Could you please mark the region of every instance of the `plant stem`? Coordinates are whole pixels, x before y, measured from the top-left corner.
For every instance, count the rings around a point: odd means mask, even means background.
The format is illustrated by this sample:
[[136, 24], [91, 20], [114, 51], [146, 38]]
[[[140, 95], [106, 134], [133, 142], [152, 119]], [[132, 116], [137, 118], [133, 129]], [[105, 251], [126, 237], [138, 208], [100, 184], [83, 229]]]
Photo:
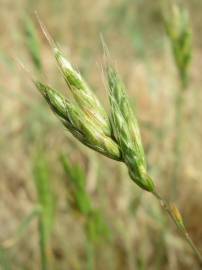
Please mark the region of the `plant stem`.
[[189, 234], [185, 227], [180, 213], [178, 209], [176, 208], [178, 212], [177, 213], [174, 213], [172, 206], [169, 202], [162, 198], [157, 191], [154, 191], [152, 194], [157, 198], [163, 210], [166, 211], [175, 224], [178, 230], [180, 231], [184, 238], [192, 249], [198, 261], [200, 266], [202, 267], [202, 256], [200, 252], [197, 247], [196, 247]]
[[86, 247], [87, 263], [87, 270], [94, 270], [95, 268], [95, 259], [94, 248], [93, 243], [89, 240], [91, 239], [87, 239], [86, 242]]
[[48, 270], [49, 268], [49, 264], [47, 250], [47, 245], [45, 233], [45, 229], [43, 219], [42, 217], [39, 217], [38, 225], [39, 229], [39, 241], [40, 249], [41, 265], [41, 270]]
[[175, 102], [175, 135], [176, 135], [173, 146], [173, 152], [174, 156], [173, 169], [171, 179], [172, 183], [171, 188], [172, 186], [171, 198], [173, 201], [177, 198], [178, 192], [178, 184], [179, 174], [182, 158], [182, 153], [181, 148], [182, 150], [183, 132], [182, 124], [183, 120], [183, 116], [184, 98], [184, 87], [182, 83], [181, 89], [178, 91]]

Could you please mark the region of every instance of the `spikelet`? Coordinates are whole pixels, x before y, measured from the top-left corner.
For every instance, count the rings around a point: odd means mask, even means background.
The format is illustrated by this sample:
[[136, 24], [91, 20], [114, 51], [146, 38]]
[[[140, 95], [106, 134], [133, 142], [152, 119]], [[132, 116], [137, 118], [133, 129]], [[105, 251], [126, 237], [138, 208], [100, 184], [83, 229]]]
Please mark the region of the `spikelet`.
[[107, 70], [109, 90], [109, 96], [111, 107], [111, 123], [114, 136], [118, 143], [120, 147], [122, 156], [124, 161], [128, 168], [130, 177], [142, 188], [148, 191], [154, 191], [154, 185], [152, 180], [146, 172], [146, 168], [144, 152], [142, 144], [138, 125], [137, 120], [131, 109], [128, 99], [126, 95], [125, 88], [117, 73], [113, 68], [108, 66]]
[[[141, 139], [140, 130], [138, 124], [137, 119], [130, 105], [126, 92], [125, 86], [115, 70], [114, 70], [112, 66], [108, 66], [107, 69], [107, 74], [109, 86], [110, 93], [111, 99], [113, 95], [113, 99], [114, 98], [116, 103], [120, 109], [124, 118], [126, 122], [131, 135], [131, 139], [134, 145], [136, 152], [141, 159], [144, 166], [146, 167], [146, 165], [144, 151]], [[117, 136], [114, 133], [115, 137]], [[115, 132], [116, 134], [116, 129]]]
[[120, 150], [116, 142], [111, 138], [107, 136], [99, 129], [97, 127], [86, 115], [78, 106], [70, 102], [55, 90], [48, 86], [36, 80], [35, 84], [38, 89], [47, 101], [51, 108], [60, 119], [66, 128], [79, 140], [84, 144], [98, 152], [99, 152], [108, 157], [117, 160], [121, 160]]
[[111, 137], [111, 129], [109, 121], [107, 114], [102, 106], [96, 96], [82, 77], [79, 72], [76, 71], [68, 60], [64, 56], [49, 33], [46, 27], [43, 23], [36, 12], [36, 16], [42, 31], [53, 51], [56, 60], [62, 73], [64, 78], [74, 97], [78, 105], [83, 112], [97, 127], [101, 131], [107, 136]]
[[102, 129], [105, 135], [110, 136], [111, 134], [111, 130], [107, 114], [97, 98], [88, 85], [82, 77], [72, 66], [70, 62], [66, 59], [65, 58], [61, 51], [56, 47], [55, 46], [54, 51], [55, 57], [62, 72], [65, 80], [71, 91], [77, 103], [84, 112], [86, 116], [93, 120], [93, 121], [98, 127]]

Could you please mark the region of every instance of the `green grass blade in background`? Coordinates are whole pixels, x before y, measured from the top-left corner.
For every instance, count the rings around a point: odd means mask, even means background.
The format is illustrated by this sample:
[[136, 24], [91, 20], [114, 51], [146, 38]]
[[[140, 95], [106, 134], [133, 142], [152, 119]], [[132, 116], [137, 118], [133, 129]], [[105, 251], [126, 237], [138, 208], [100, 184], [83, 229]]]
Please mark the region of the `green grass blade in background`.
[[39, 228], [40, 246], [42, 269], [45, 270], [49, 269], [49, 258], [50, 242], [50, 238], [53, 226], [55, 203], [54, 195], [51, 188], [50, 179], [50, 172], [49, 167], [45, 158], [40, 151], [36, 156], [34, 163], [34, 167], [33, 171], [34, 175], [34, 181], [36, 188], [38, 200], [39, 205], [41, 210], [39, 218]]
[[10, 263], [9, 259], [8, 259], [6, 250], [0, 246], [0, 269], [3, 270], [10, 270], [12, 269]]
[[91, 270], [95, 269], [95, 251], [94, 246], [91, 240], [89, 232], [89, 228], [91, 217], [92, 208], [90, 196], [88, 194], [86, 190], [86, 179], [85, 174], [81, 167], [77, 165], [72, 164], [67, 157], [63, 154], [60, 157], [61, 163], [63, 167], [66, 176], [68, 180], [68, 186], [70, 202], [72, 208], [85, 218], [85, 223], [84, 228], [86, 239], [85, 243], [86, 263], [86, 268], [87, 270]]
[[95, 263], [96, 253], [97, 247], [100, 242], [108, 239], [109, 235], [109, 229], [106, 223], [103, 215], [100, 209], [93, 206], [94, 205], [93, 201], [88, 193], [86, 189], [86, 185], [87, 179], [84, 171], [79, 165], [75, 165], [71, 163], [67, 157], [63, 153], [60, 158], [65, 174], [68, 180], [68, 187], [71, 206], [85, 219], [84, 230], [86, 238], [85, 244], [86, 254], [86, 269], [91, 270], [95, 269]]
[[42, 67], [41, 54], [40, 44], [36, 27], [35, 26], [30, 17], [26, 16], [25, 16], [23, 21], [24, 23], [24, 29], [26, 46], [29, 54], [32, 60], [34, 66], [37, 71], [40, 72], [42, 71]]
[[60, 158], [63, 168], [65, 173], [68, 178], [68, 186], [71, 193], [72, 199], [74, 201], [73, 203], [76, 208], [76, 210], [80, 212], [81, 214], [86, 215], [90, 212], [92, 208], [90, 198], [87, 192], [86, 191], [86, 181], [85, 174], [81, 167], [80, 166], [71, 164], [67, 157], [66, 158], [64, 154], [62, 154]]

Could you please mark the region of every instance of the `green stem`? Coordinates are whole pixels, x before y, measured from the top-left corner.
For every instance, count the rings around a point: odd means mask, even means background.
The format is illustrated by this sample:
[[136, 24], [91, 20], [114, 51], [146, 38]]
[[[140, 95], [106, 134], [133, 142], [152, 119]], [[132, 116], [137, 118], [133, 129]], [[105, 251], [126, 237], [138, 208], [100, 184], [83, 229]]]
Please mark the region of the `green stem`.
[[86, 246], [87, 263], [87, 270], [94, 270], [95, 268], [95, 259], [94, 248], [93, 244], [90, 239], [87, 239]]
[[[197, 247], [196, 247], [189, 234], [181, 220], [180, 223], [175, 216], [174, 214], [173, 216], [173, 211], [169, 202], [162, 198], [157, 191], [154, 191], [153, 194], [158, 200], [163, 210], [167, 212], [167, 213], [175, 224], [177, 228], [181, 233], [184, 238], [187, 242], [193, 251], [198, 261], [200, 266], [202, 267], [202, 256], [200, 252]], [[180, 215], [180, 212], [179, 213]]]
[[174, 201], [178, 196], [178, 182], [180, 169], [182, 158], [182, 150], [181, 152], [182, 147], [183, 135], [183, 130], [182, 126], [183, 118], [184, 98], [184, 91], [182, 88], [177, 94], [175, 104], [175, 138], [173, 148], [173, 159], [174, 159], [173, 163], [173, 167], [171, 179], [172, 183], [171, 184], [172, 190], [171, 195], [171, 199]]
[[95, 268], [95, 244], [93, 240], [91, 224], [92, 222], [92, 215], [91, 211], [87, 214], [86, 218], [87, 218], [85, 226], [86, 244], [86, 257], [87, 261], [86, 270], [94, 270]]
[[46, 241], [45, 232], [44, 226], [43, 219], [42, 217], [39, 217], [39, 240], [40, 248], [41, 264], [41, 269], [44, 270], [48, 270], [49, 268], [47, 252], [47, 245]]

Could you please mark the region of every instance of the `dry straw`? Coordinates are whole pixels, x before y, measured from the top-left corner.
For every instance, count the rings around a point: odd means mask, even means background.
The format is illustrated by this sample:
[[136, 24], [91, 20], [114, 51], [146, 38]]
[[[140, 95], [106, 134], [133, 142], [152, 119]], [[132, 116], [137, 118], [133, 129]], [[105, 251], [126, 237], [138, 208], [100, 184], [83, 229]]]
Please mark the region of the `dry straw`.
[[154, 182], [147, 171], [144, 152], [137, 119], [130, 105], [126, 92], [126, 88], [115, 70], [111, 64], [107, 64], [106, 70], [111, 108], [110, 114], [108, 115], [88, 85], [82, 77], [65, 58], [62, 53], [52, 40], [43, 24], [39, 21], [42, 29], [51, 44], [55, 57], [67, 84], [71, 91], [75, 100], [73, 104], [55, 90], [40, 82], [36, 81], [35, 84], [50, 106], [50, 107], [59, 118], [72, 135], [85, 145], [110, 158], [121, 161], [128, 167], [129, 175], [134, 182], [143, 189], [152, 193], [160, 202], [163, 209], [166, 210], [176, 225], [195, 252], [196, 255], [200, 262], [202, 262], [201, 255], [194, 245], [187, 232], [180, 214], [176, 206], [171, 205], [160, 196], [156, 189]]

